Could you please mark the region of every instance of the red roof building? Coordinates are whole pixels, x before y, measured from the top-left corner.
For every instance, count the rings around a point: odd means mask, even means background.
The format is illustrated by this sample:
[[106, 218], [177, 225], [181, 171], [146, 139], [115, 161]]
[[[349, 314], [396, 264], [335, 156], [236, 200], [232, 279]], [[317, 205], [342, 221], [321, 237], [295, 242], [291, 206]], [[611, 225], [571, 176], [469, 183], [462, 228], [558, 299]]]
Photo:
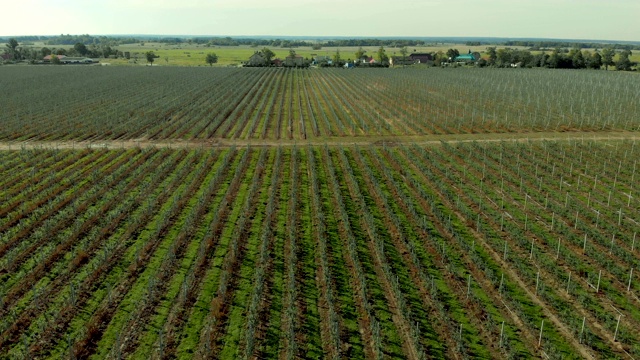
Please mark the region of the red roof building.
[[52, 57], [52, 56], [56, 56], [59, 60], [65, 59], [64, 58], [67, 56], [63, 55], [48, 55], [43, 58], [44, 61], [51, 61]]

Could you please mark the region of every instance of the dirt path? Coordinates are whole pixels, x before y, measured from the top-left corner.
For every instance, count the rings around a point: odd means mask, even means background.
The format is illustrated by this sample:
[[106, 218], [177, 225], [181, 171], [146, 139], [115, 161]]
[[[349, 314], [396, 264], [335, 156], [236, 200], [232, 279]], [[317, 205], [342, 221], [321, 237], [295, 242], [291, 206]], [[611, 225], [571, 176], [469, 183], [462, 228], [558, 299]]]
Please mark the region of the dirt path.
[[521, 142], [555, 140], [640, 140], [640, 132], [604, 131], [600, 132], [547, 132], [513, 133], [461, 134], [404, 136], [383, 136], [329, 137], [310, 138], [306, 140], [286, 139], [201, 139], [187, 140], [175, 139], [155, 140], [141, 139], [119, 140], [71, 141], [30, 141], [20, 142], [0, 141], [0, 151], [28, 149], [76, 149], [93, 148], [97, 149], [146, 148], [187, 148], [194, 149], [252, 145], [264, 147], [314, 145], [343, 146], [358, 145], [365, 146], [371, 144], [381, 145], [386, 144], [390, 146], [405, 143], [414, 143], [422, 145], [436, 145], [443, 141], [450, 142], [490, 142], [513, 141]]

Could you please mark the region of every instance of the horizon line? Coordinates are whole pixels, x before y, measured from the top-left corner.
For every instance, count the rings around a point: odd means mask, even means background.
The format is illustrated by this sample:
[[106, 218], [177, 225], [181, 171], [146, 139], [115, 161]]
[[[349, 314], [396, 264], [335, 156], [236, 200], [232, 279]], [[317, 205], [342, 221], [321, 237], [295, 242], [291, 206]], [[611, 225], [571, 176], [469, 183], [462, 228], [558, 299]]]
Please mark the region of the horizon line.
[[85, 35], [94, 36], [117, 37], [131, 36], [146, 37], [177, 37], [188, 38], [207, 37], [216, 38], [220, 37], [227, 38], [271, 39], [290, 38], [314, 40], [351, 39], [394, 39], [403, 40], [407, 39], [418, 40], [437, 40], [441, 39], [448, 40], [477, 40], [486, 39], [508, 41], [554, 41], [577, 42], [623, 43], [640, 44], [640, 40], [617, 40], [595, 39], [561, 38], [529, 37], [487, 36], [397, 36], [390, 35], [380, 36], [358, 35], [335, 36], [329, 35], [233, 35], [223, 34], [213, 35], [209, 34], [205, 35], [199, 34], [138, 34], [134, 33], [108, 34], [96, 34], [83, 33], [76, 34], [42, 34], [20, 35], [0, 35], [0, 38], [25, 37], [41, 36], [44, 37], [69, 36], [80, 36]]

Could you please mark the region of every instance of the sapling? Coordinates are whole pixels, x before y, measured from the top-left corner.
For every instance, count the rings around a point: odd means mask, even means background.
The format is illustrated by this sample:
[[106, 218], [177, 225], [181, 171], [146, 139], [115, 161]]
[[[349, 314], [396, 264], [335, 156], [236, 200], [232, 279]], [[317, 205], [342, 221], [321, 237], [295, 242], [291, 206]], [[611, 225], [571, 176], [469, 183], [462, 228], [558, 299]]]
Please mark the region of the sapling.
[[609, 254], [612, 254], [612, 250], [614, 245], [615, 238], [615, 234], [612, 235], [611, 247], [610, 245], [610, 250]]

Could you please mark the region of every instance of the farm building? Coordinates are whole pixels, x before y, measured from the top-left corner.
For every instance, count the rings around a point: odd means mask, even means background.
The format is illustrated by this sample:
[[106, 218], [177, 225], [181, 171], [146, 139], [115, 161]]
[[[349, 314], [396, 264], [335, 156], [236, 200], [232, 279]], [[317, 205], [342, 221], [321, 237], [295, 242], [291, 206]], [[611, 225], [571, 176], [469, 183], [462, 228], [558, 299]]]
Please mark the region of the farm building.
[[391, 66], [400, 65], [411, 65], [415, 63], [410, 57], [403, 58], [402, 56], [391, 56], [389, 59], [389, 63]]
[[433, 61], [432, 55], [429, 53], [413, 53], [409, 55], [409, 58], [415, 63], [427, 63]]
[[266, 64], [266, 60], [262, 53], [258, 52], [255, 52], [249, 59], [247, 63], [245, 64], [248, 66], [265, 66]]
[[289, 67], [299, 67], [304, 66], [304, 59], [302, 56], [298, 55], [290, 55], [285, 58], [284, 62], [284, 66]]
[[93, 63], [93, 60], [89, 58], [79, 57], [66, 57], [60, 60], [64, 64], [89, 64]]
[[480, 57], [480, 54], [478, 53], [471, 53], [470, 50], [468, 54], [466, 54], [457, 56], [454, 60], [456, 62], [463, 62], [467, 63], [469, 62], [473, 62], [477, 61]]
[[50, 62], [53, 56], [57, 57], [61, 61], [67, 57], [64, 55], [48, 55], [43, 58], [43, 60], [46, 62]]
[[331, 61], [331, 57], [330, 56], [322, 55], [314, 55], [313, 58], [313, 62], [314, 64], [327, 63]]

